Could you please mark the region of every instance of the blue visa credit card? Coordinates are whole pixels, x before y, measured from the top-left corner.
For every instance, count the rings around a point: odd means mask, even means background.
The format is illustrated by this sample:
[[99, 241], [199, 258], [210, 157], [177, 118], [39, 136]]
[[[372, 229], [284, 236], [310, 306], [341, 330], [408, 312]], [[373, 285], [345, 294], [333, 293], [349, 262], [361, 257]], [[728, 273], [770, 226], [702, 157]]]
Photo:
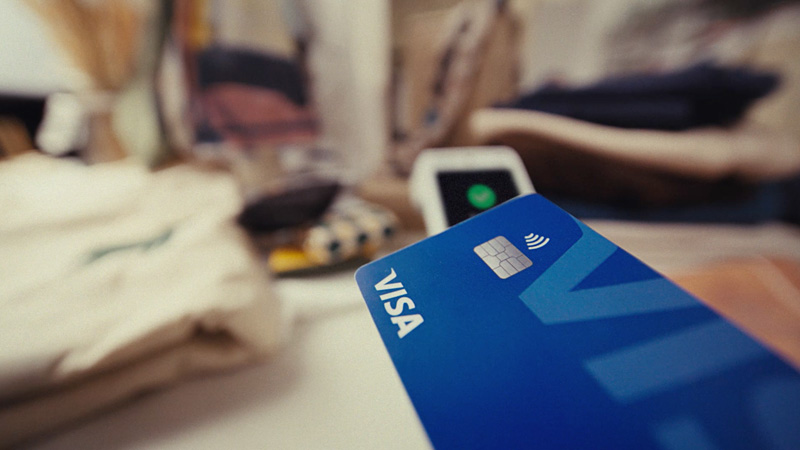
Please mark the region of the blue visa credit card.
[[431, 441], [436, 448], [641, 449], [800, 449], [800, 375], [790, 366], [668, 280], [538, 194], [516, 198], [440, 233], [360, 268], [355, 277], [378, 330]]

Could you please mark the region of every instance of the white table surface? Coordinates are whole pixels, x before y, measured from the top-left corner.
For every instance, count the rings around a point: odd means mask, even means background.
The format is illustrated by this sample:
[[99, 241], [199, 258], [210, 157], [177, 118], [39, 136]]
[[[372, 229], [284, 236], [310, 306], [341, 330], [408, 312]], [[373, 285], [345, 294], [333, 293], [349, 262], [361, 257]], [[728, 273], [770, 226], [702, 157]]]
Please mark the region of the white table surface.
[[286, 305], [295, 309], [294, 325], [286, 345], [277, 355], [261, 364], [223, 374], [201, 377], [142, 397], [36, 444], [34, 448], [41, 450], [115, 448], [138, 449], [268, 449], [354, 449], [430, 448], [426, 435], [403, 388], [357, 289], [351, 269], [321, 276], [277, 280], [276, 287]]

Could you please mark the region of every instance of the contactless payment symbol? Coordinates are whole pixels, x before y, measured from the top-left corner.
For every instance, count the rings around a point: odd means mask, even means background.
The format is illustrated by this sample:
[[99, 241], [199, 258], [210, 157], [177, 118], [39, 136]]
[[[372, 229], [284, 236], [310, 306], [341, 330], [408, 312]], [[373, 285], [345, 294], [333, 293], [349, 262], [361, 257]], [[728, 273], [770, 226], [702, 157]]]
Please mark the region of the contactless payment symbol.
[[524, 237], [526, 242], [527, 248], [530, 250], [535, 250], [543, 247], [549, 243], [550, 239], [543, 236], [537, 235], [532, 233]]
[[503, 236], [498, 236], [475, 247], [474, 251], [499, 278], [505, 279], [531, 266], [533, 262]]

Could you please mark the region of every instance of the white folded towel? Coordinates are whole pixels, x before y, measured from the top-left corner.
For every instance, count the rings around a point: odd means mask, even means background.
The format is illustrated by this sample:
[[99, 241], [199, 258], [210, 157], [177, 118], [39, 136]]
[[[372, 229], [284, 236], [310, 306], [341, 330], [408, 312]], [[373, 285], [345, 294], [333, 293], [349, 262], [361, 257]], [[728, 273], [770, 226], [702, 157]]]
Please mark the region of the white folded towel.
[[264, 269], [234, 219], [243, 203], [235, 182], [228, 175], [180, 166], [154, 173], [126, 161], [92, 166], [31, 154], [0, 163], [0, 426], [0, 447], [15, 444], [66, 424], [132, 396], [203, 371], [233, 367], [258, 360], [275, 349], [284, 333], [280, 306]]

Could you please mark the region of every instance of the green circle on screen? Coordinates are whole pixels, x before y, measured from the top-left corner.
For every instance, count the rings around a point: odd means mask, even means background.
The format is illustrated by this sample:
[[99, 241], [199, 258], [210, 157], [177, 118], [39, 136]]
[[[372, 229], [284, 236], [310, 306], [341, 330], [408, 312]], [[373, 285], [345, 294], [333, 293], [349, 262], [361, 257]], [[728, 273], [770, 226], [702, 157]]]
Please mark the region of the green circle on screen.
[[478, 209], [485, 210], [495, 205], [497, 198], [496, 193], [489, 186], [482, 184], [473, 184], [467, 191], [467, 199], [471, 205]]

